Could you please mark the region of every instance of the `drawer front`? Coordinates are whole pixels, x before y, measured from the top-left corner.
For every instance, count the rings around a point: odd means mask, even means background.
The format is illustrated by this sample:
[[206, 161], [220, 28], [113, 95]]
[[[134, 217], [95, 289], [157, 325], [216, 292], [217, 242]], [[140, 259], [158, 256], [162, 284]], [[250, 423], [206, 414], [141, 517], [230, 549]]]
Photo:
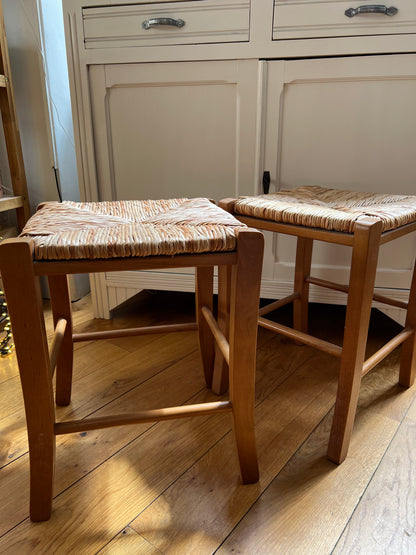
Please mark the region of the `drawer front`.
[[137, 4], [83, 9], [84, 39], [86, 48], [93, 48], [195, 44], [249, 41], [250, 0], [199, 0], [191, 1]]
[[[416, 33], [416, 0], [389, 0], [387, 4], [371, 1], [367, 2], [354, 0], [329, 0], [325, 1], [307, 0], [274, 0], [273, 40], [304, 38], [314, 38], [373, 35]], [[380, 10], [384, 8], [397, 8], [397, 12], [393, 15], [387, 15]], [[368, 6], [377, 6], [380, 11], [376, 13], [363, 13], [368, 10]], [[349, 10], [350, 17], [344, 13]]]

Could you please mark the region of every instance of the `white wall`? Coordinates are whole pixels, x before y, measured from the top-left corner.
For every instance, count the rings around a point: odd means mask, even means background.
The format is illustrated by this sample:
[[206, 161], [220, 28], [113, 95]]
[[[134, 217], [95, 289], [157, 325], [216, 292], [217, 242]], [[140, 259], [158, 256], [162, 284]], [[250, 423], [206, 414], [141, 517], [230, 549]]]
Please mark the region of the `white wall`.
[[[62, 13], [61, 0], [3, 0], [3, 8], [19, 128], [20, 132], [29, 197], [32, 214], [41, 201], [59, 200], [55, 178], [54, 165], [58, 170], [63, 200], [79, 200], [79, 196], [68, 79]], [[73, 300], [85, 294], [89, 290], [88, 276], [82, 275], [71, 278], [71, 291]], [[4, 140], [0, 132], [0, 173], [6, 186], [10, 183]]]
[[53, 169], [54, 161], [46, 95], [36, 0], [3, 0], [4, 16], [16, 105], [18, 123], [20, 132], [30, 203], [32, 212], [39, 203], [46, 200], [58, 200]]
[[79, 200], [79, 192], [71, 107], [64, 33], [62, 4], [60, 0], [39, 0], [40, 13], [45, 61], [48, 94], [53, 140], [54, 138], [55, 163], [59, 170], [59, 178], [63, 200]]

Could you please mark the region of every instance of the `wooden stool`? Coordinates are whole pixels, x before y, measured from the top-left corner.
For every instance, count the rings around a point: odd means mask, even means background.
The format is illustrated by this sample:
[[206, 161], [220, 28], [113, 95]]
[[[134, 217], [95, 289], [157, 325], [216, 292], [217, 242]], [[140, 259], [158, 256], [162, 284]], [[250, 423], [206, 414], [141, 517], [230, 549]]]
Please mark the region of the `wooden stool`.
[[[130, 424], [227, 412], [232, 413], [234, 432], [243, 484], [258, 481], [258, 470], [254, 431], [254, 392], [258, 305], [263, 247], [262, 233], [247, 228], [230, 215], [206, 199], [176, 199], [176, 200], [81, 203], [47, 203], [41, 206], [25, 227], [20, 238], [7, 240], [0, 245], [0, 266], [11, 319], [24, 398], [30, 451], [30, 518], [34, 521], [48, 520], [51, 512], [55, 446], [55, 435]], [[149, 410], [136, 413], [61, 422], [55, 422], [52, 379], [56, 365], [56, 401], [58, 405], [69, 405], [71, 394], [73, 343], [79, 341], [198, 329], [200, 349], [207, 388], [212, 386], [214, 363], [221, 367], [224, 359], [229, 363], [230, 385], [229, 401], [225, 401]], [[73, 334], [67, 274], [183, 267], [196, 267], [196, 323], [171, 325], [79, 334]], [[42, 274], [48, 277], [55, 330], [50, 349], [47, 342], [39, 284]], [[213, 266], [219, 266], [219, 289], [221, 298], [230, 299], [229, 314], [224, 303], [220, 303], [216, 320], [213, 315]]]
[[[362, 377], [399, 345], [403, 343], [402, 350], [399, 383], [408, 388], [413, 384], [415, 376], [416, 278], [414, 271], [408, 303], [397, 301], [374, 293], [379, 246], [416, 230], [416, 196], [388, 195], [335, 190], [314, 186], [309, 186], [273, 194], [235, 199], [225, 199], [219, 204], [250, 227], [296, 236], [297, 244], [294, 285], [294, 293], [265, 307], [260, 310], [259, 325], [339, 357], [341, 361], [336, 403], [328, 449], [328, 458], [339, 464], [346, 458], [357, 405], [360, 385]], [[316, 285], [348, 293], [343, 348], [308, 335], [308, 296], [310, 283]], [[310, 276], [313, 240], [351, 246], [352, 252], [349, 286], [341, 285]], [[406, 309], [407, 313], [404, 329], [366, 361], [365, 354], [372, 299], [391, 305]], [[267, 320], [263, 315], [292, 301], [294, 329]]]

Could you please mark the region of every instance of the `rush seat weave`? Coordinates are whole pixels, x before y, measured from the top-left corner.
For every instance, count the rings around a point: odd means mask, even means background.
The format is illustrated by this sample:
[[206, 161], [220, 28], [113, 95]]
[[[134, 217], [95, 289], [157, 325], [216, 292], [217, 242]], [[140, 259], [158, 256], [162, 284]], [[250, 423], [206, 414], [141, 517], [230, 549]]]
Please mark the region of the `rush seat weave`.
[[165, 200], [95, 202], [85, 203], [70, 202], [56, 203], [52, 202], [43, 204], [22, 230], [21, 237], [33, 237], [35, 258], [39, 260], [112, 258], [116, 257], [174, 255], [178, 254], [229, 251], [235, 249], [236, 243], [235, 229], [245, 227], [231, 215], [204, 198], [192, 199], [185, 198]]
[[[293, 293], [260, 309], [259, 325], [340, 358], [340, 369], [333, 421], [328, 448], [328, 458], [337, 463], [342, 463], [348, 451], [362, 377], [373, 368], [394, 349], [400, 345], [402, 350], [399, 381], [402, 386], [409, 387], [414, 383], [416, 372], [416, 274], [414, 269], [408, 302], [384, 296], [375, 291], [375, 282], [379, 249], [383, 245], [416, 230], [416, 196], [360, 192], [313, 186], [306, 186], [291, 190], [284, 190], [276, 193], [235, 199], [225, 199], [219, 204], [250, 227], [293, 236], [297, 238]], [[342, 347], [315, 337], [308, 330], [309, 285], [323, 287], [348, 294], [347, 307]], [[352, 252], [349, 284], [334, 283], [311, 275], [311, 268], [313, 244], [316, 240], [352, 247]], [[366, 359], [366, 347], [372, 300], [406, 310], [405, 326], [401, 332], [385, 344], [378, 352]], [[263, 316], [289, 303], [293, 303], [293, 328], [285, 326]]]
[[235, 202], [234, 209], [235, 213], [278, 222], [350, 233], [353, 233], [355, 222], [362, 216], [377, 217], [382, 223], [382, 231], [394, 229], [414, 221], [416, 217], [416, 207], [415, 196], [397, 195], [340, 190], [315, 186], [305, 186], [290, 190], [284, 190], [271, 194], [240, 198]]
[[[254, 397], [257, 327], [263, 246], [263, 234], [249, 228], [208, 200], [190, 199], [80, 203], [44, 203], [27, 223], [19, 238], [6, 240], [0, 244], [0, 268], [12, 326], [24, 399], [30, 456], [30, 518], [34, 521], [48, 520], [51, 514], [56, 435], [170, 419], [217, 414], [227, 412], [231, 414], [242, 483], [255, 483], [259, 476], [254, 430]], [[215, 401], [101, 416], [94, 414], [84, 419], [56, 421], [54, 395], [57, 405], [68, 405], [71, 401], [74, 342], [193, 330], [197, 332], [205, 385], [216, 393], [224, 393], [229, 378], [229, 398]], [[195, 267], [195, 322], [80, 333], [73, 333], [71, 305], [67, 276], [71, 274]], [[47, 339], [39, 281], [40, 276], [47, 276], [55, 331], [49, 346]], [[214, 316], [214, 266], [218, 267], [218, 307]], [[98, 385], [89, 394], [101, 396]], [[55, 393], [52, 383], [56, 369]]]

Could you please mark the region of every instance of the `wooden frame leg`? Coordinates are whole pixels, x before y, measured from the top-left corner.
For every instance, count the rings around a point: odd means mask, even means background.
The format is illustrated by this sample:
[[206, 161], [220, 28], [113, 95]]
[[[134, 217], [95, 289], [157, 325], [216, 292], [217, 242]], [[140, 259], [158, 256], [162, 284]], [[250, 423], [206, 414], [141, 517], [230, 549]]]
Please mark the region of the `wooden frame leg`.
[[237, 264], [232, 269], [230, 332], [230, 398], [233, 409], [234, 431], [240, 465], [241, 475], [243, 483], [255, 483], [259, 477], [254, 427], [255, 378], [258, 312], [264, 242], [263, 235], [259, 232], [251, 229], [238, 232]]
[[69, 404], [71, 399], [73, 365], [72, 314], [70, 296], [67, 275], [48, 276], [48, 280], [54, 324], [55, 327], [60, 318], [64, 318], [67, 322], [67, 325], [57, 361], [56, 374], [56, 404], [60, 406], [64, 406]]
[[415, 330], [414, 334], [402, 344], [401, 358], [399, 378], [399, 383], [406, 387], [412, 386], [415, 380], [416, 372], [416, 262], [415, 262], [409, 298], [405, 325], [410, 326]]
[[[230, 306], [231, 284], [231, 266], [218, 266], [218, 311], [217, 320], [219, 328], [229, 341], [229, 322]], [[212, 385], [213, 392], [219, 395], [224, 393], [228, 390], [229, 384], [229, 370], [228, 365], [223, 356], [219, 347], [215, 344], [215, 352], [214, 371]]]
[[294, 286], [294, 292], [299, 293], [300, 297], [293, 302], [293, 319], [294, 329], [308, 334], [308, 314], [309, 292], [309, 283], [305, 281], [310, 274], [312, 257], [313, 243], [313, 239], [302, 237], [297, 237], [297, 243]]
[[355, 228], [345, 328], [337, 395], [333, 420], [328, 449], [328, 458], [339, 464], [345, 459], [348, 449], [357, 406], [366, 347], [376, 273], [382, 225], [380, 221], [365, 217], [357, 221]]
[[29, 443], [30, 465], [30, 517], [32, 521], [43, 521], [50, 517], [51, 510], [55, 452], [54, 415], [53, 393], [47, 340], [44, 321], [39, 279], [34, 273], [32, 259], [32, 246], [30, 241], [25, 239], [7, 240], [0, 245], [0, 269], [4, 285], [12, 327], [24, 399]]
[[208, 307], [212, 312], [213, 308], [213, 267], [195, 267], [196, 277], [196, 318], [198, 326], [198, 334], [200, 351], [205, 379], [206, 385], [210, 389], [212, 386], [214, 365], [215, 343], [214, 338], [206, 321], [201, 311], [204, 306]]

